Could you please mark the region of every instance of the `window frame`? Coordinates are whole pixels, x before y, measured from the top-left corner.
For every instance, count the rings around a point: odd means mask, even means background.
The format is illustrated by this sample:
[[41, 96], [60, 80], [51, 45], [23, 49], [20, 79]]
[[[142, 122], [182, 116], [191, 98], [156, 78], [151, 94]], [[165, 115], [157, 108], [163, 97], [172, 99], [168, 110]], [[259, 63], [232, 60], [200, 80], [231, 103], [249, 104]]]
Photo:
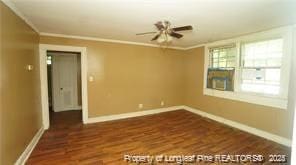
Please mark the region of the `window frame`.
[[[209, 47], [208, 50], [209, 48], [209, 53], [210, 59], [209, 57], [210, 62], [209, 60], [210, 64], [208, 65], [212, 65], [214, 63], [213, 61], [213, 57], [210, 57], [214, 55], [212, 53], [211, 55], [211, 50], [216, 49], [224, 49], [222, 48], [227, 49], [236, 48], [236, 44], [234, 43], [229, 43], [231, 44], [217, 46], [213, 47]], [[232, 68], [234, 67], [229, 67], [227, 66], [228, 62], [227, 63], [227, 58], [229, 58], [229, 56], [225, 56], [227, 57], [224, 57], [226, 62], [226, 67], [213, 67], [213, 66], [210, 68]], [[218, 64], [220, 64], [220, 61], [218, 57]], [[235, 55], [234, 60], [236, 60], [237, 57]], [[219, 51], [219, 55], [220, 57], [220, 53]], [[237, 63], [235, 61], [233, 62]]]
[[[240, 52], [239, 56], [240, 60], [239, 66], [240, 72], [238, 79], [239, 77], [239, 83], [238, 90], [241, 92], [258, 95], [259, 96], [271, 97], [278, 98], [285, 98], [285, 94], [283, 90], [283, 84], [285, 83], [284, 79], [283, 72], [286, 72], [287, 69], [283, 65], [284, 61], [287, 60], [285, 56], [285, 47], [284, 40], [285, 40], [284, 36], [279, 36], [275, 37], [271, 37], [255, 40], [245, 42], [247, 41], [244, 41], [240, 42]], [[242, 72], [244, 68], [248, 68], [247, 67], [243, 67], [243, 62], [244, 58], [243, 57], [243, 53], [244, 49], [243, 48], [243, 44], [261, 42], [270, 40], [274, 40], [276, 39], [282, 39], [283, 41], [283, 51], [282, 49], [283, 56], [281, 57], [282, 61], [282, 63], [280, 67], [280, 89], [279, 94], [275, 95], [262, 93], [260, 92], [254, 92], [244, 91], [241, 89], [242, 79]], [[265, 67], [267, 68], [271, 68], [273, 67]], [[257, 67], [260, 68], [265, 68], [263, 67]], [[273, 68], [278, 68], [279, 67], [275, 67]], [[252, 68], [251, 66], [250, 68]], [[256, 68], [255, 66], [254, 68]]]
[[[293, 27], [288, 26], [257, 33], [256, 33], [235, 38], [231, 39], [213, 42], [205, 45], [204, 60], [204, 79], [203, 94], [205, 95], [219, 97], [228, 99], [241, 101], [250, 103], [255, 104], [285, 109], [287, 108], [287, 102], [290, 70], [291, 64], [291, 59], [293, 39]], [[283, 38], [283, 52], [281, 69], [280, 90], [280, 95], [273, 95], [261, 93], [250, 92], [242, 91], [241, 86], [242, 77], [241, 79], [242, 71], [242, 44], [246, 43], [255, 42], [273, 39], [278, 38]], [[207, 71], [210, 66], [210, 48], [218, 46], [228, 45], [234, 43], [235, 43], [237, 51], [236, 52], [236, 61], [234, 79], [234, 91], [219, 91], [214, 89], [210, 89], [206, 87], [207, 81]]]

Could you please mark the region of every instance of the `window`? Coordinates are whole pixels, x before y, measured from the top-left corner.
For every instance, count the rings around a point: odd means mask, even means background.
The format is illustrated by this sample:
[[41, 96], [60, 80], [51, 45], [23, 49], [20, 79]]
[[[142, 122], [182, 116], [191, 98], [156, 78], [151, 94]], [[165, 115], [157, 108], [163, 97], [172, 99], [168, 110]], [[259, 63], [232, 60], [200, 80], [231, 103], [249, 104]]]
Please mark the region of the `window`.
[[236, 63], [236, 49], [235, 44], [230, 44], [232, 45], [227, 45], [219, 47], [209, 48], [210, 56], [210, 67], [215, 68], [220, 68], [235, 67]]
[[231, 44], [227, 45], [219, 46], [209, 48], [210, 62], [210, 64], [207, 73], [208, 71], [207, 78], [207, 88], [208, 88], [225, 91], [233, 91], [234, 89], [234, 75], [236, 64], [236, 55], [237, 53], [235, 44]]
[[206, 95], [241, 101], [256, 104], [284, 109], [287, 109], [289, 78], [291, 62], [290, 60], [293, 50], [293, 26], [288, 26], [271, 30], [230, 39], [210, 43], [205, 45], [204, 70], [204, 87], [203, 94]]
[[275, 39], [256, 42], [244, 43], [242, 44], [241, 55], [241, 71], [242, 69], [241, 77], [241, 91], [261, 93], [264, 94], [279, 95], [280, 91], [281, 72], [281, 68], [283, 53], [283, 39]]

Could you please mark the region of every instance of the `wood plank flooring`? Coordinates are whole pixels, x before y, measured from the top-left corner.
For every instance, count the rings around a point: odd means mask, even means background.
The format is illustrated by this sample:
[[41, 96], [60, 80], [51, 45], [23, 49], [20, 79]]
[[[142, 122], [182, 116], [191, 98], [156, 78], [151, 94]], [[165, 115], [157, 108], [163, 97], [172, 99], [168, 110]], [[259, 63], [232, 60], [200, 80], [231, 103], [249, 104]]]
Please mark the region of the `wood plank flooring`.
[[[99, 123], [84, 125], [81, 122], [81, 111], [72, 111], [53, 113], [51, 117], [51, 125], [50, 129], [46, 131], [33, 151], [26, 164], [95, 164], [99, 165], [104, 164], [112, 164], [116, 165], [125, 164], [129, 164], [124, 159], [124, 154], [143, 155], [177, 155], [181, 154], [186, 155], [190, 155], [243, 154], [259, 154], [264, 155], [267, 159], [269, 154], [284, 154], [290, 156], [290, 148], [285, 147], [275, 143], [250, 134], [201, 117], [197, 115], [184, 110], [177, 110], [153, 115]], [[266, 161], [264, 164], [277, 164]], [[166, 163], [157, 163], [161, 165]], [[168, 163], [172, 165], [177, 163]]]

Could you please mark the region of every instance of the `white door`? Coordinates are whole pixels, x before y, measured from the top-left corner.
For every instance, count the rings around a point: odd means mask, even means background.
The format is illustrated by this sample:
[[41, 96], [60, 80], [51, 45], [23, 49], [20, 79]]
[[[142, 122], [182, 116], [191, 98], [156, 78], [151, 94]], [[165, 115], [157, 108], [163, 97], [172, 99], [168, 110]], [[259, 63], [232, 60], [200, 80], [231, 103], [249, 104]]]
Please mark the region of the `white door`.
[[55, 53], [57, 54], [52, 54], [52, 84], [53, 92], [52, 90], [53, 96], [53, 110], [56, 112], [61, 111], [78, 109], [77, 84], [77, 56], [76, 54], [64, 53]]

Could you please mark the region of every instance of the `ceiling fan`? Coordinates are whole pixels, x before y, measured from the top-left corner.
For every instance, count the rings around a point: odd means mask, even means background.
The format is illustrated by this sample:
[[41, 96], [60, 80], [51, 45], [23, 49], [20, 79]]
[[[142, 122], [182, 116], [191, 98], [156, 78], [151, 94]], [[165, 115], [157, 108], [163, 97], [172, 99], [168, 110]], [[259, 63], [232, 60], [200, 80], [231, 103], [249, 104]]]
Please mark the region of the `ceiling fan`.
[[178, 27], [171, 28], [171, 23], [168, 21], [158, 21], [158, 22], [154, 24], [158, 30], [158, 31], [151, 32], [139, 33], [135, 35], [140, 35], [153, 34], [157, 33], [151, 40], [151, 41], [158, 40], [156, 41], [160, 43], [167, 42], [171, 42], [173, 37], [178, 39], [183, 37], [183, 35], [177, 32], [181, 31], [192, 30], [193, 28], [191, 25]]

